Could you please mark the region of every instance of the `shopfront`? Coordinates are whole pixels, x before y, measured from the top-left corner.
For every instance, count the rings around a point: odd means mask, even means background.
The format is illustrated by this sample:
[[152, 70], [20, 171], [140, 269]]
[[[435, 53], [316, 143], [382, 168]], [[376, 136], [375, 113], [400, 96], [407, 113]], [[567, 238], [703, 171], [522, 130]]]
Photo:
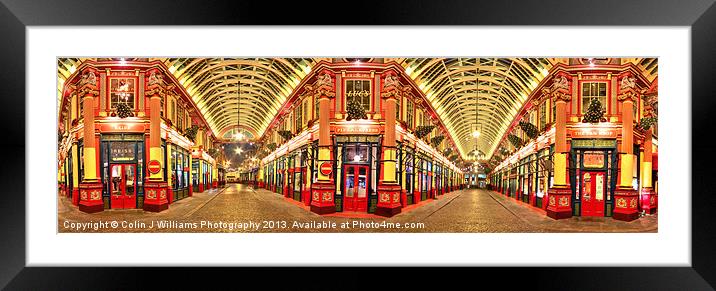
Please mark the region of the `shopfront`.
[[171, 178], [172, 188], [172, 202], [180, 200], [190, 196], [190, 185], [189, 181], [190, 157], [189, 151], [176, 145], [171, 144], [171, 164], [172, 174]]
[[595, 216], [599, 217], [612, 216], [614, 205], [614, 193], [617, 183], [618, 155], [616, 149], [617, 143], [615, 139], [573, 139], [571, 143], [570, 160], [570, 180], [573, 196], [573, 216]]
[[341, 211], [374, 212], [377, 202], [377, 198], [375, 190], [377, 185], [378, 161], [378, 157], [380, 145], [380, 136], [364, 136], [356, 135], [354, 136], [336, 136], [336, 149], [339, 172], [339, 187], [336, 192], [336, 211]]
[[100, 159], [103, 188], [103, 201], [105, 209], [127, 209], [142, 208], [143, 204], [144, 192], [143, 183], [145, 175], [145, 134], [103, 134], [100, 138], [101, 142], [100, 149]]

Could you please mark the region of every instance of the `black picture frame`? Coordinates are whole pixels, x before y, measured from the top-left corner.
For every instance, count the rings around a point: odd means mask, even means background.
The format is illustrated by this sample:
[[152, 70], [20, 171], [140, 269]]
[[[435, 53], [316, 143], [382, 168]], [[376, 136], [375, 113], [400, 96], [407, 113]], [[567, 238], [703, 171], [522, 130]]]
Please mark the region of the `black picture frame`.
[[[435, 285], [445, 288], [464, 286], [460, 277], [484, 287], [492, 285], [478, 279], [499, 280], [507, 289], [524, 288], [542, 288], [564, 290], [591, 290], [612, 289], [635, 290], [712, 290], [716, 282], [716, 262], [714, 252], [716, 225], [710, 222], [716, 198], [709, 182], [713, 178], [708, 166], [714, 164], [713, 147], [700, 133], [709, 133], [713, 122], [709, 117], [716, 105], [713, 82], [716, 71], [716, 12], [715, 0], [682, 1], [678, 0], [528, 1], [415, 1], [402, 3], [385, 1], [361, 2], [360, 9], [340, 7], [339, 2], [305, 1], [140, 1], [136, 0], [114, 1], [49, 1], [0, 0], [0, 56], [1, 60], [0, 78], [2, 102], [0, 120], [5, 129], [2, 144], [5, 153], [0, 171], [2, 190], [0, 207], [0, 286], [14, 290], [44, 290], [67, 289], [76, 290], [161, 288], [184, 287], [187, 279], [194, 279], [206, 285], [222, 286], [229, 281], [234, 287], [238, 278], [245, 279], [240, 285], [251, 286], [246, 282], [260, 274], [280, 274], [281, 280], [270, 279], [264, 282], [280, 281], [290, 285], [300, 284], [311, 289], [338, 285], [342, 273], [353, 272], [355, 278], [370, 278], [393, 270], [347, 270], [340, 268], [305, 269], [299, 272], [269, 268], [246, 270], [203, 268], [174, 268], [170, 269], [140, 268], [67, 268], [25, 267], [25, 184], [33, 182], [25, 173], [26, 156], [33, 154], [26, 150], [25, 112], [32, 109], [25, 106], [26, 73], [26, 48], [25, 35], [27, 26], [104, 25], [260, 25], [281, 23], [295, 25], [331, 24], [336, 25], [366, 24], [391, 25], [569, 25], [686, 26], [691, 27], [692, 136], [701, 140], [691, 142], [691, 163], [691, 189], [668, 195], [682, 195], [686, 198], [691, 190], [692, 212], [691, 267], [547, 268], [482, 268], [456, 277], [452, 268], [421, 272], [415, 279], [393, 282], [404, 287], [412, 284]], [[367, 286], [376, 286], [373, 281], [360, 280]], [[85, 38], [73, 37], [71, 41], [91, 41]], [[323, 278], [320, 285], [315, 285], [315, 276]], [[634, 41], [647, 41], [638, 37], [634, 35]], [[341, 11], [341, 17], [336, 17], [336, 10]]]

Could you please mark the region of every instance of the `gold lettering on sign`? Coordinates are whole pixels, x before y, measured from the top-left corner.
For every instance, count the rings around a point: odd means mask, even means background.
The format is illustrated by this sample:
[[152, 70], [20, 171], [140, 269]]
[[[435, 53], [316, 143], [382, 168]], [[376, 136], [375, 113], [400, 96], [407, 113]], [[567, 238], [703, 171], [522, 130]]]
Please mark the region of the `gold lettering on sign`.
[[375, 127], [340, 127], [336, 128], [336, 133], [340, 134], [351, 133], [374, 133], [376, 134], [380, 132], [379, 128]]
[[125, 124], [116, 124], [112, 127], [116, 130], [128, 130], [129, 128], [129, 126]]
[[572, 136], [575, 137], [616, 137], [617, 133], [614, 129], [610, 129], [588, 128], [590, 129], [576, 129], [572, 131]]

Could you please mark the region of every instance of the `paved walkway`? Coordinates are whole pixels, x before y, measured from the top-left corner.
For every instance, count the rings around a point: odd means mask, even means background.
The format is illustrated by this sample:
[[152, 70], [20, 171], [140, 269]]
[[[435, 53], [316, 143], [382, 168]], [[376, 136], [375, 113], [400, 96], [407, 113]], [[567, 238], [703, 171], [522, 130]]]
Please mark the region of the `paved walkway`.
[[[81, 212], [66, 197], [58, 197], [58, 231], [63, 232], [398, 232], [465, 233], [544, 232], [656, 232], [657, 216], [646, 216], [634, 222], [621, 222], [610, 218], [590, 219], [571, 218], [557, 221], [547, 217], [543, 211], [491, 191], [472, 189], [451, 192], [434, 200], [423, 201], [416, 206], [406, 207], [403, 212], [390, 218], [386, 218], [373, 215], [362, 215], [358, 218], [346, 217], [342, 214], [321, 216], [311, 212], [304, 206], [275, 193], [261, 189], [255, 190], [245, 185], [229, 184], [226, 188], [209, 190], [171, 204], [168, 210], [158, 213], [146, 212], [142, 210], [106, 210], [100, 213], [88, 214]], [[81, 226], [91, 226], [89, 222], [105, 222], [97, 228], [82, 229]], [[111, 222], [119, 222], [116, 228], [111, 226]], [[159, 228], [160, 223], [166, 224]]]

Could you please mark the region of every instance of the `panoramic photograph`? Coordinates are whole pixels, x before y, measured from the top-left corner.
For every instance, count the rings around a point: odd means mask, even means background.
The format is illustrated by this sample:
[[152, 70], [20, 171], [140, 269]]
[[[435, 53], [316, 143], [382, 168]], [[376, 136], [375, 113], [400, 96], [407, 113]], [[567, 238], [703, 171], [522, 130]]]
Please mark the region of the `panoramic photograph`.
[[335, 233], [609, 233], [658, 232], [658, 57], [565, 57], [327, 57], [305, 58], [279, 57], [198, 57], [194, 58], [126, 57], [57, 57], [57, 196], [57, 233], [241, 233], [302, 232]]

